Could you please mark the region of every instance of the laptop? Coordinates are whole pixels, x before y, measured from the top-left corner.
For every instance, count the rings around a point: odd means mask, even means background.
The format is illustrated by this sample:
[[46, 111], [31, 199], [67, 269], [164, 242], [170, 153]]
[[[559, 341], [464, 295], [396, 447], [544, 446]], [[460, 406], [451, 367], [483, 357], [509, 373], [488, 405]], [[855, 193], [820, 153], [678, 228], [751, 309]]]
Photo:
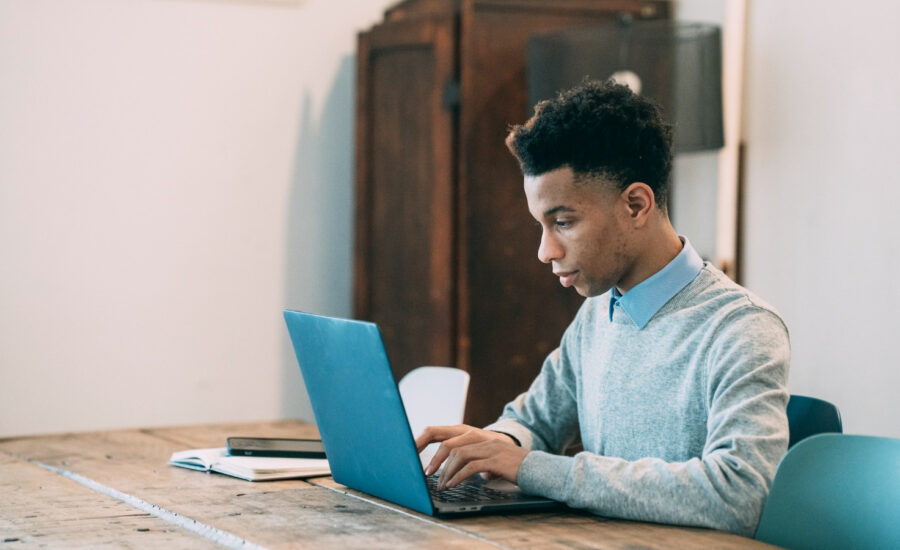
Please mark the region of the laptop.
[[378, 327], [374, 323], [325, 317], [286, 309], [284, 316], [329, 462], [333, 478], [338, 483], [428, 515], [443, 516], [535, 510], [562, 507], [561, 503], [546, 498], [527, 495], [514, 484], [501, 480], [486, 481], [476, 474], [455, 488], [436, 491], [436, 476], [426, 479]]

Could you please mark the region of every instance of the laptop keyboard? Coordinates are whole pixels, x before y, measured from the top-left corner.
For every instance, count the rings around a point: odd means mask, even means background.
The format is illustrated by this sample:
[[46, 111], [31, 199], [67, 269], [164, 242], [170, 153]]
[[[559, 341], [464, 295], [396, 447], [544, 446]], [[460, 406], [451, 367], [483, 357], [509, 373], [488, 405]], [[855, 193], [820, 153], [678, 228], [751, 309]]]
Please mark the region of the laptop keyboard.
[[443, 490], [437, 490], [438, 475], [433, 475], [426, 478], [428, 490], [432, 498], [440, 502], [453, 503], [458, 502], [481, 501], [491, 501], [514, 500], [520, 498], [518, 495], [490, 488], [480, 484], [464, 481], [455, 487]]

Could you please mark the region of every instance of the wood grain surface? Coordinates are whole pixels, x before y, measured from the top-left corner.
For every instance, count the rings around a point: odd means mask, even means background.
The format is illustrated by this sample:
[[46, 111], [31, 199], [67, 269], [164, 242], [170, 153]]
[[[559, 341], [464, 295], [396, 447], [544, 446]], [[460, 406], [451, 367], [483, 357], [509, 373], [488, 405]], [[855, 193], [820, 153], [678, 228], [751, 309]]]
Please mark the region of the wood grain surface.
[[767, 546], [742, 537], [710, 531], [605, 519], [577, 511], [463, 518], [444, 520], [428, 517], [337, 484], [329, 478], [250, 483], [226, 476], [193, 471], [165, 465], [172, 451], [225, 445], [225, 438], [232, 435], [275, 437], [318, 437], [314, 427], [295, 421], [279, 421], [93, 432], [4, 439], [0, 444], [0, 549], [31, 546], [55, 548], [134, 547], [198, 548], [213, 547], [256, 548], [763, 548]]
[[[574, 548], [647, 550], [654, 549], [764, 549], [772, 546], [739, 536], [705, 529], [688, 528], [604, 518], [579, 510], [499, 515], [474, 516], [440, 520], [445, 524], [498, 545], [505, 548], [538, 549], [570, 549]], [[339, 484], [328, 478], [318, 478], [310, 481], [315, 485], [326, 487], [428, 519], [433, 519]]]

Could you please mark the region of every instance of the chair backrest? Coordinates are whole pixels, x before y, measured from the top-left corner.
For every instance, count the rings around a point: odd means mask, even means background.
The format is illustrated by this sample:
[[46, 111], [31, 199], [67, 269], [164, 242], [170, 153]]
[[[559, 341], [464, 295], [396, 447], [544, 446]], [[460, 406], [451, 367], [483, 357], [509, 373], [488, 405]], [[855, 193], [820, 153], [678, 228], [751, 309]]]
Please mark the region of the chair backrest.
[[805, 439], [788, 452], [779, 466], [756, 533], [757, 540], [792, 549], [838, 550], [852, 548], [858, 550], [900, 548], [900, 439], [856, 435], [822, 434]]
[[[427, 426], [442, 425], [455, 425], [463, 422], [469, 379], [469, 375], [466, 371], [449, 367], [423, 366], [408, 372], [398, 383], [399, 390], [414, 437], [418, 436]], [[433, 444], [420, 454], [423, 464], [427, 463], [438, 446]]]
[[810, 436], [822, 433], [842, 433], [842, 424], [839, 411], [835, 405], [820, 399], [799, 395], [791, 395], [787, 407], [787, 413], [790, 435], [789, 448], [793, 447], [796, 443]]

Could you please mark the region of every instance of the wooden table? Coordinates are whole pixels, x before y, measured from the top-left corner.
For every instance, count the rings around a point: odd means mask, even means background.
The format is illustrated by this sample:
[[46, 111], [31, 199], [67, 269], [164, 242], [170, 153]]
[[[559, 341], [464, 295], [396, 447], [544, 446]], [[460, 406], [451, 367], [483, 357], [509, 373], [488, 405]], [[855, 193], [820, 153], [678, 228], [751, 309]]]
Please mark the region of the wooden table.
[[382, 548], [735, 548], [772, 548], [747, 538], [713, 531], [607, 519], [576, 511], [437, 520], [336, 484], [331, 478], [251, 483], [221, 475], [197, 472], [165, 465], [170, 455], [176, 450], [224, 446], [225, 436], [318, 437], [314, 427], [293, 421], [96, 432], [2, 439], [0, 445], [0, 549], [30, 546], [61, 547], [142, 547], [193, 548], [217, 547]]

